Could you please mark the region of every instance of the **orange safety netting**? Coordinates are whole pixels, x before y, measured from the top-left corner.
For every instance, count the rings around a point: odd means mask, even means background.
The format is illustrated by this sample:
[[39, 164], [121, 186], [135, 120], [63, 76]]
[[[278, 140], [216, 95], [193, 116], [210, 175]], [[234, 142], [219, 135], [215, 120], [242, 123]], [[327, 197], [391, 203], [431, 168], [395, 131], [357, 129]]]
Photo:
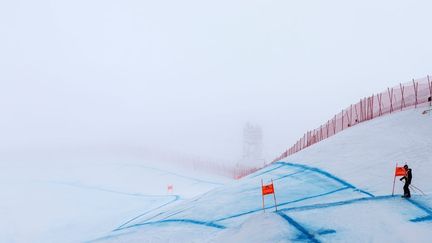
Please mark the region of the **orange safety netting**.
[[390, 88], [380, 93], [365, 97], [355, 104], [351, 105], [317, 128], [307, 132], [293, 145], [272, 161], [275, 162], [336, 134], [344, 130], [360, 123], [366, 121], [391, 113], [421, 106], [432, 106], [432, 83], [430, 77], [427, 77], [415, 80], [411, 82], [403, 84]]

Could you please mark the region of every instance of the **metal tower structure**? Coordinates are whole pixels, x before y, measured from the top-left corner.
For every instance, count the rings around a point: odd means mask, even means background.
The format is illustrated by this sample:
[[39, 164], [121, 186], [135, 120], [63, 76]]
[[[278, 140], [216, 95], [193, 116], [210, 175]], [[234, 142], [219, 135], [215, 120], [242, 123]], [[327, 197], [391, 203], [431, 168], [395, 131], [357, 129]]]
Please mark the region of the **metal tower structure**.
[[248, 123], [244, 126], [243, 133], [243, 154], [242, 163], [250, 165], [262, 165], [264, 162], [262, 144], [263, 146], [263, 135], [261, 127], [257, 125], [253, 125]]

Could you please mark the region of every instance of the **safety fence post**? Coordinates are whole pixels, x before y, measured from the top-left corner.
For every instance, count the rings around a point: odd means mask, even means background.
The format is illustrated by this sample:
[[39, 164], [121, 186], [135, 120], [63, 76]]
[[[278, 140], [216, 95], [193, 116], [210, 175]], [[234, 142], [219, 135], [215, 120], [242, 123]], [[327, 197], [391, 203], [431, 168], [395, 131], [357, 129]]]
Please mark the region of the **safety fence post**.
[[378, 94], [377, 97], [379, 105], [379, 116], [383, 115], [382, 114], [382, 93], [380, 93], [378, 97]]
[[427, 77], [428, 81], [429, 91], [429, 95], [428, 100], [430, 104], [431, 107], [432, 105], [432, 85], [429, 75]]
[[390, 88], [388, 88], [388, 92], [390, 104], [390, 113], [392, 113], [393, 109], [393, 87], [390, 92]]
[[418, 100], [418, 83], [416, 83], [414, 79], [412, 79], [413, 85], [415, 96], [415, 108], [417, 108]]
[[343, 131], [344, 121], [343, 123], [344, 118], [343, 109], [341, 112], [341, 131]]
[[404, 92], [404, 88], [405, 88], [400, 82], [401, 97], [401, 109], [402, 111], [404, 107], [405, 109], [405, 105]]
[[335, 114], [333, 121], [332, 120], [333, 124], [333, 135], [337, 134], [336, 133], [336, 116]]

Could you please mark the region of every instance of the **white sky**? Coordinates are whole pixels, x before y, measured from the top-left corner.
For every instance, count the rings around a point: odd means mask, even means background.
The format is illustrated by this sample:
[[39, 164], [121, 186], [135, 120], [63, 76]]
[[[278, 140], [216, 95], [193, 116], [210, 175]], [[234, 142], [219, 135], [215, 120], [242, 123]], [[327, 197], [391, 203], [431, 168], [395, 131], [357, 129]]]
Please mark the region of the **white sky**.
[[391, 86], [430, 74], [432, 65], [432, 3], [428, 1], [272, 1], [236, 0], [202, 1], [86, 0], [62, 1], [0, 0], [0, 146], [4, 149], [31, 147], [76, 146], [115, 144], [126, 146], [151, 146], [181, 152], [234, 161], [241, 157], [243, 125], [248, 121], [261, 125], [264, 131], [266, 160], [271, 160], [293, 143], [307, 130], [317, 127], [343, 108], [365, 96]]

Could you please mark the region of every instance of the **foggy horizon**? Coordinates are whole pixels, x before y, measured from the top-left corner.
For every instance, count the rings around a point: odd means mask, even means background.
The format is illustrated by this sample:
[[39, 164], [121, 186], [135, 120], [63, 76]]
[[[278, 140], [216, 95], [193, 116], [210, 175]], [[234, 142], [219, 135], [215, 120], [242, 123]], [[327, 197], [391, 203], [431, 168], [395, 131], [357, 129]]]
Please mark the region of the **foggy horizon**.
[[67, 2], [55, 0], [31, 1], [24, 0], [0, 2], [0, 105], [2, 113], [0, 149], [4, 151], [55, 150], [92, 147], [113, 148], [147, 148], [235, 163], [242, 158], [242, 133], [244, 125], [249, 122], [260, 126], [263, 131], [263, 151], [266, 161], [270, 161], [290, 146], [308, 130], [316, 128], [344, 108], [364, 97], [402, 83], [430, 74], [432, 52], [429, 11], [432, 4], [427, 1], [404, 2], [396, 1], [349, 3], [342, 1], [315, 1], [298, 3], [282, 1], [180, 1], [80, 1]]

